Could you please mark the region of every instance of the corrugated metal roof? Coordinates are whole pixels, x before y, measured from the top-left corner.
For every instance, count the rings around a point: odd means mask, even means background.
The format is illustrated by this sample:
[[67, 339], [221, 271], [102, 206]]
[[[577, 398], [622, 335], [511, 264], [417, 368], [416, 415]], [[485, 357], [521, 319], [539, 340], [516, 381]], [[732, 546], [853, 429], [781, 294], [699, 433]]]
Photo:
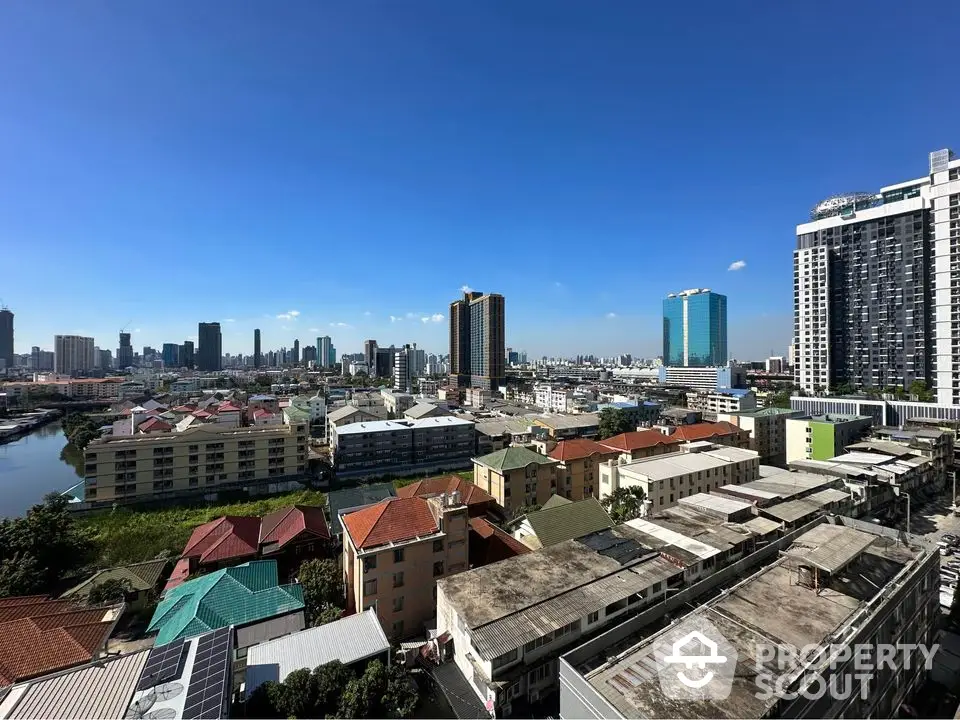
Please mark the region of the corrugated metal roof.
[[876, 536], [849, 527], [824, 523], [803, 534], [787, 551], [787, 555], [795, 558], [803, 564], [809, 564], [831, 573], [838, 572], [868, 548], [875, 540]]
[[248, 697], [255, 689], [268, 680], [282, 681], [293, 671], [304, 668], [311, 669], [337, 659], [347, 665], [389, 650], [390, 646], [374, 610], [370, 609], [362, 613], [256, 645], [250, 648], [247, 656], [246, 691]]
[[236, 639], [235, 647], [239, 649], [246, 648], [286, 635], [305, 630], [305, 620], [302, 613], [294, 613], [273, 618], [235, 629]]
[[805, 500], [794, 500], [775, 505], [762, 509], [761, 512], [769, 514], [776, 518], [785, 522], [792, 522], [816, 513], [820, 512], [821, 505]]
[[614, 527], [614, 522], [595, 497], [590, 496], [583, 500], [557, 505], [528, 514], [526, 518], [543, 547], [548, 547], [570, 539], [578, 538], [603, 529]]
[[0, 718], [7, 720], [42, 718], [54, 720], [107, 720], [123, 718], [149, 654], [149, 649], [90, 664], [46, 678], [28, 682], [11, 688], [9, 693], [0, 704]]
[[748, 529], [761, 535], [765, 535], [780, 529], [781, 524], [767, 518], [759, 517], [755, 517], [748, 521], [741, 524]]
[[655, 557], [630, 568], [619, 571], [583, 585], [473, 630], [471, 640], [473, 646], [482, 659], [490, 660], [520, 647], [591, 613], [601, 610], [611, 603], [624, 599], [682, 572], [678, 567], [660, 557]]

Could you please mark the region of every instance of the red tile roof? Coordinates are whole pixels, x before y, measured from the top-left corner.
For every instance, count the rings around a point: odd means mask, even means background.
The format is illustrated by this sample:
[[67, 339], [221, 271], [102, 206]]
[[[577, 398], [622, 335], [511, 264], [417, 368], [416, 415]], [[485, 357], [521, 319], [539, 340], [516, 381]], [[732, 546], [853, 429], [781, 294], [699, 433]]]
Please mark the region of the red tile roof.
[[198, 410], [192, 413], [193, 416], [200, 419], [212, 417], [212, 414], [204, 410]]
[[704, 422], [688, 425], [677, 426], [675, 433], [671, 436], [686, 442], [705, 440], [713, 437], [722, 436], [737, 435], [741, 432], [740, 428], [726, 421], [712, 423]]
[[261, 522], [259, 540], [260, 545], [276, 543], [281, 548], [302, 533], [307, 532], [321, 539], [330, 539], [330, 534], [326, 522], [323, 509], [318, 507], [296, 505], [282, 509], [264, 516]]
[[151, 432], [168, 431], [172, 430], [172, 426], [159, 418], [151, 417], [151, 418], [143, 422], [138, 425], [138, 430], [142, 432]]
[[181, 556], [194, 558], [201, 564], [206, 564], [240, 559], [256, 555], [259, 547], [260, 519], [257, 517], [226, 516], [204, 524], [194, 530]]
[[470, 527], [469, 549], [471, 567], [478, 567], [522, 554], [529, 553], [531, 549], [502, 530], [493, 525], [483, 518], [470, 518]]
[[91, 661], [105, 644], [114, 625], [116, 608], [90, 608], [59, 600], [45, 600], [34, 596], [29, 598], [7, 598], [0, 605], [3, 609], [21, 616], [0, 623], [0, 687]]
[[197, 408], [197, 406], [192, 404], [187, 404], [173, 407], [171, 411], [176, 412], [189, 413], [194, 412]]
[[640, 431], [632, 431], [620, 434], [601, 441], [600, 444], [621, 452], [631, 452], [635, 450], [649, 448], [661, 445], [679, 444], [683, 441], [674, 435], [668, 436], [657, 430], [642, 430]]
[[616, 451], [597, 442], [589, 439], [570, 439], [560, 441], [554, 449], [549, 454], [550, 458], [560, 461], [565, 461], [583, 459], [595, 454], [609, 455], [615, 453]]
[[170, 576], [164, 586], [163, 593], [183, 583], [190, 576], [190, 559], [185, 557], [179, 560], [175, 565]]
[[496, 503], [495, 498], [475, 484], [455, 474], [427, 479], [415, 482], [397, 489], [397, 496], [402, 498], [415, 497], [430, 497], [459, 490], [461, 496], [461, 501], [468, 506], [481, 504]]
[[393, 542], [398, 542], [432, 534], [438, 531], [438, 526], [427, 500], [419, 497], [398, 498], [385, 499], [379, 503], [343, 516], [341, 521], [357, 549], [371, 548]]
[[238, 407], [230, 403], [224, 403], [215, 407], [218, 413], [229, 412], [240, 412], [241, 408]]
[[253, 416], [254, 418], [258, 418], [267, 416], [268, 417], [273, 415], [273, 413], [267, 410], [261, 408], [254, 411]]

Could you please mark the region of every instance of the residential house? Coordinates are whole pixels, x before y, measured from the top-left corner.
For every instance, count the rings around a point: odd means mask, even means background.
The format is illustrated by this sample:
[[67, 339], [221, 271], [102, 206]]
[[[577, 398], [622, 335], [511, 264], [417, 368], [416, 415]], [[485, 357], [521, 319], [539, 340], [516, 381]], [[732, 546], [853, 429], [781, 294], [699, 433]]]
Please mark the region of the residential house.
[[717, 414], [718, 420], [728, 422], [748, 432], [750, 436], [749, 449], [759, 452], [761, 463], [783, 466], [786, 461], [786, 421], [790, 418], [802, 416], [800, 412], [785, 408], [768, 407], [757, 410], [747, 410], [727, 413], [723, 412]]
[[169, 559], [159, 559], [101, 570], [64, 593], [61, 598], [87, 603], [91, 591], [109, 581], [118, 581], [126, 584], [128, 589], [124, 600], [128, 607], [135, 610], [142, 609], [154, 601], [159, 594], [161, 582], [171, 563]]
[[123, 612], [124, 604], [96, 607], [82, 606], [71, 600], [56, 600], [37, 595], [0, 598], [0, 688], [87, 663], [105, 656], [107, 642]]
[[396, 493], [398, 497], [435, 497], [456, 492], [461, 502], [467, 506], [469, 517], [483, 517], [497, 510], [496, 499], [471, 481], [467, 480], [456, 474], [452, 474], [414, 482], [398, 489]]
[[298, 615], [302, 622], [304, 609], [303, 592], [299, 584], [280, 585], [278, 578], [276, 560], [259, 560], [213, 572], [184, 582], [165, 592], [146, 630], [147, 635], [156, 635], [157, 646], [222, 628], [245, 626], [286, 615]]
[[585, 497], [594, 495], [597, 491], [598, 471], [599, 464], [618, 457], [618, 451], [592, 440], [581, 438], [560, 441], [548, 454], [550, 458], [558, 461], [557, 472], [557, 488], [556, 493], [570, 499], [579, 500]]
[[468, 509], [455, 494], [424, 499], [417, 497], [387, 499], [375, 505], [344, 515], [343, 566], [349, 608], [360, 612], [374, 607], [388, 637], [398, 639], [424, 634], [426, 622], [435, 616], [437, 579], [468, 570]]
[[558, 476], [558, 461], [523, 447], [509, 447], [484, 456], [473, 459], [474, 467], [474, 484], [493, 496], [499, 505], [510, 514], [522, 507], [533, 505], [542, 505], [556, 492]]
[[357, 407], [353, 405], [346, 405], [326, 413], [326, 437], [332, 437], [334, 428], [343, 427], [352, 423], [363, 422], [369, 422], [387, 419], [387, 411], [382, 405], [378, 406], [373, 405], [361, 407]]
[[618, 453], [628, 461], [634, 460], [675, 451], [684, 441], [680, 438], [667, 435], [659, 430], [650, 429], [646, 430], [631, 431], [599, 441], [600, 445]]
[[403, 418], [411, 420], [417, 420], [429, 417], [441, 417], [451, 415], [450, 411], [433, 403], [425, 402], [419, 402], [403, 412]]
[[569, 540], [585, 536], [614, 526], [614, 522], [598, 501], [592, 496], [579, 501], [552, 504], [548, 502], [549, 507], [529, 513], [513, 522], [510, 526], [514, 537], [534, 551]]

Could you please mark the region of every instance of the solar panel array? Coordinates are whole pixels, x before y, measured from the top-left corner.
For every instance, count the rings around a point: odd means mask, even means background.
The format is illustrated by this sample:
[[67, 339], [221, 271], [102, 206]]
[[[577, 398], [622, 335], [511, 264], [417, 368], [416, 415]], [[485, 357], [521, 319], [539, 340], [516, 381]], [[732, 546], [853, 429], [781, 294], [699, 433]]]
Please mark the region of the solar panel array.
[[159, 684], [178, 679], [182, 674], [188, 649], [183, 638], [171, 643], [152, 649], [140, 677], [136, 690], [144, 691]]
[[217, 720], [221, 717], [225, 697], [230, 695], [232, 688], [231, 668], [232, 662], [232, 629], [228, 627], [211, 632], [198, 638], [196, 653], [190, 678], [185, 706], [182, 718], [186, 720], [202, 719], [207, 720]]

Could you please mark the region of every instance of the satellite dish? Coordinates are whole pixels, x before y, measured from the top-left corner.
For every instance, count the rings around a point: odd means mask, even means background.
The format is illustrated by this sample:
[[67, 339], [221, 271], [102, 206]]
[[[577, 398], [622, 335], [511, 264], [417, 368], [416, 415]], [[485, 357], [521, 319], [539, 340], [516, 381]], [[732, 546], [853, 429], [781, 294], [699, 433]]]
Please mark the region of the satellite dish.
[[183, 684], [178, 682], [168, 682], [154, 687], [153, 691], [155, 695], [155, 701], [164, 702], [174, 698], [183, 693], [185, 689]]
[[177, 711], [173, 708], [160, 708], [151, 712], [146, 715], [146, 720], [175, 720], [178, 716]]
[[130, 705], [125, 716], [129, 720], [142, 720], [147, 717], [147, 713], [156, 701], [156, 697], [152, 689]]

